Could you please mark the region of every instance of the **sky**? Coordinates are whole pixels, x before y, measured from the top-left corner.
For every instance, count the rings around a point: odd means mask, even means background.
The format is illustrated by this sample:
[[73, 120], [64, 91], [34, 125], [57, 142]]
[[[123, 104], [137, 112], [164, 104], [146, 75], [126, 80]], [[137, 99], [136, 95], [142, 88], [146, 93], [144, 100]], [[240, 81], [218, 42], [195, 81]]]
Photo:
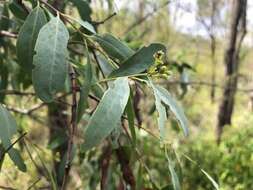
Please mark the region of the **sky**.
[[[207, 33], [204, 27], [198, 22], [196, 18], [197, 4], [197, 0], [172, 0], [170, 4], [169, 5], [169, 9], [171, 13], [171, 15], [176, 15], [176, 20], [173, 16], [171, 19], [172, 24], [174, 25], [177, 31], [184, 33], [189, 33], [193, 35], [199, 35], [205, 37], [207, 37]], [[248, 12], [247, 10], [248, 31], [249, 31], [244, 41], [248, 44], [253, 45], [253, 0], [248, 0]], [[127, 4], [129, 7], [134, 9], [136, 6], [136, 1], [121, 0], [115, 0], [115, 10], [119, 12], [121, 8], [126, 5], [125, 2], [127, 1]], [[177, 8], [179, 3], [181, 8]], [[155, 0], [152, 1], [156, 2]], [[232, 0], [227, 0], [230, 1]], [[174, 23], [172, 22], [175, 21]]]

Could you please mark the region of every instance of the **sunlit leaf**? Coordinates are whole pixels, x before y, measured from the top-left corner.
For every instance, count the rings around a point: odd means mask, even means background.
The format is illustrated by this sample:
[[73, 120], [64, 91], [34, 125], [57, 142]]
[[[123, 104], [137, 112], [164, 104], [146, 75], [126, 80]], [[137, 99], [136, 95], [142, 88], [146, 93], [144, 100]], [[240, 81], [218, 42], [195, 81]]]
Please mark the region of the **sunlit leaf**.
[[113, 83], [105, 93], [96, 109], [88, 123], [87, 128], [85, 132], [84, 139], [85, 143], [82, 146], [82, 150], [84, 151], [93, 147], [97, 145], [102, 141], [115, 129], [120, 126], [121, 122], [121, 117], [124, 111], [126, 105], [128, 101], [130, 91], [127, 78], [119, 78]]
[[[152, 88], [153, 88], [156, 99], [156, 103], [157, 108], [160, 115], [159, 116], [159, 126], [162, 127], [163, 129], [164, 125], [164, 123], [165, 117], [164, 119], [165, 114], [161, 104], [159, 103], [160, 102], [169, 107], [169, 108], [174, 115], [175, 115], [177, 120], [178, 120], [183, 131], [185, 135], [188, 135], [189, 131], [188, 130], [188, 122], [183, 110], [182, 109], [178, 104], [167, 90], [160, 86], [152, 84], [152, 82], [150, 82]], [[159, 101], [158, 103], [157, 101]], [[161, 123], [161, 126], [160, 125]]]
[[67, 45], [69, 37], [69, 34], [65, 26], [59, 17], [55, 17], [49, 22], [43, 26], [39, 33], [38, 38], [36, 42], [35, 49], [36, 54], [35, 54], [33, 59], [33, 63], [35, 67], [33, 71], [33, 83], [35, 91], [38, 96], [42, 101], [47, 102], [52, 102], [55, 94], [63, 89], [64, 89], [65, 82], [67, 75], [67, 71], [68, 67], [67, 60], [68, 55], [67, 50]]
[[101, 36], [99, 35], [95, 35], [94, 38], [100, 45], [104, 50], [111, 58], [115, 58], [119, 60], [121, 62], [125, 60], [134, 54], [134, 51], [118, 39], [110, 34], [105, 34]]

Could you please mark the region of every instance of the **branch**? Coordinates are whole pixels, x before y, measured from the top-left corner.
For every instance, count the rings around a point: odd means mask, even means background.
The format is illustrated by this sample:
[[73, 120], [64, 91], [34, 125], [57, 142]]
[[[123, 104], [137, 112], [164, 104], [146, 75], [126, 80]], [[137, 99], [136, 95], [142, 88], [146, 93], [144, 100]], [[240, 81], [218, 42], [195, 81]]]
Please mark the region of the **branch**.
[[[4, 151], [2, 155], [3, 155], [9, 151], [13, 146], [23, 138], [24, 138], [25, 135], [27, 135], [27, 132], [24, 133], [17, 139], [6, 149]], [[0, 158], [0, 160], [1, 160], [1, 159]]]
[[161, 5], [161, 6], [157, 8], [157, 7], [153, 9], [153, 11], [148, 13], [143, 17], [138, 20], [130, 25], [128, 29], [124, 32], [124, 36], [125, 35], [135, 28], [135, 27], [139, 25], [149, 18], [150, 17], [152, 16], [161, 9], [166, 6], [172, 1], [169, 0], [167, 1]]
[[1, 30], [0, 33], [0, 37], [6, 37], [13, 38], [17, 38], [18, 35], [14, 33], [8, 32], [10, 31]]
[[14, 95], [27, 96], [35, 96], [35, 93], [33, 92], [23, 92], [15, 90], [0, 90], [0, 94], [10, 95]]
[[111, 19], [118, 14], [115, 12], [114, 13], [108, 16], [108, 17], [101, 21], [93, 21], [92, 24], [96, 26], [103, 24], [107, 21]]
[[69, 73], [71, 81], [72, 93], [72, 100], [71, 119], [71, 123], [69, 129], [69, 135], [67, 151], [67, 157], [65, 165], [64, 175], [62, 184], [61, 189], [62, 190], [64, 190], [66, 185], [67, 179], [69, 172], [71, 164], [71, 155], [73, 148], [73, 144], [74, 136], [76, 132], [77, 126], [77, 87], [77, 83], [76, 74], [74, 69], [70, 64], [69, 69], [70, 69]]

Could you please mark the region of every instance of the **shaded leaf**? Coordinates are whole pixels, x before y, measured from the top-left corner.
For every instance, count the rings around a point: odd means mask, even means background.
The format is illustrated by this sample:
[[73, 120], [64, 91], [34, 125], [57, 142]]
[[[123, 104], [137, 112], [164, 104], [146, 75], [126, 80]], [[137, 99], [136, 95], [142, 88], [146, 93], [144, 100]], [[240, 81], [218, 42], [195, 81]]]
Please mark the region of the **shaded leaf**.
[[111, 77], [129, 76], [132, 75], [140, 73], [144, 71], [150, 67], [152, 65], [153, 65], [155, 60], [153, 56], [156, 52], [161, 50], [165, 52], [166, 52], [166, 49], [164, 45], [157, 43], [155, 43], [148, 46], [149, 47], [144, 47], [142, 48], [126, 60], [121, 64], [119, 68], [111, 73], [110, 76]]
[[100, 102], [92, 116], [89, 121], [84, 136], [85, 143], [82, 146], [82, 150], [84, 151], [93, 147], [97, 145], [102, 141], [115, 129], [120, 126], [121, 118], [128, 100], [130, 91], [127, 78], [119, 78], [114, 82], [104, 94]]
[[96, 35], [94, 36], [94, 40], [97, 41], [104, 50], [111, 58], [115, 58], [119, 60], [121, 62], [125, 60], [134, 54], [134, 51], [118, 39], [110, 34], [105, 34], [101, 36], [100, 35]]
[[[14, 119], [8, 111], [0, 104], [0, 138], [3, 146], [5, 150], [9, 148], [12, 144], [11, 142], [11, 138], [17, 133], [17, 127], [16, 123]], [[12, 148], [7, 152], [14, 163], [19, 169], [20, 170], [24, 172], [26, 171], [26, 167], [23, 160], [20, 155], [18, 151], [14, 148]]]
[[36, 66], [33, 70], [33, 83], [35, 91], [38, 96], [42, 101], [47, 102], [53, 102], [53, 96], [58, 92], [64, 89], [65, 82], [67, 75], [67, 67], [68, 69], [67, 59], [68, 55], [67, 50], [67, 45], [69, 37], [69, 34], [65, 26], [59, 18], [60, 17], [55, 17], [49, 22], [43, 26], [39, 33], [38, 38], [36, 42], [35, 48], [36, 54], [34, 55], [33, 64]]
[[18, 38], [17, 41], [17, 52], [18, 62], [21, 66], [21, 67], [27, 71], [32, 71], [33, 65], [32, 63], [34, 51], [34, 47], [40, 30], [43, 25], [47, 23], [46, 16], [43, 10], [38, 6], [29, 14], [21, 28], [19, 32]]
[[85, 0], [71, 0], [76, 7], [77, 7], [79, 14], [83, 21], [91, 21], [91, 15], [92, 11], [90, 7], [89, 2]]
[[13, 0], [12, 3], [9, 4], [9, 8], [14, 16], [22, 20], [25, 20], [28, 15], [27, 11], [16, 1], [18, 0]]
[[135, 116], [134, 111], [133, 102], [132, 104], [133, 100], [132, 102], [133, 98], [133, 94], [131, 88], [130, 90], [130, 94], [127, 105], [126, 104], [126, 109], [125, 111], [127, 115], [128, 122], [130, 130], [133, 143], [134, 147], [136, 144], [136, 135], [134, 121]]

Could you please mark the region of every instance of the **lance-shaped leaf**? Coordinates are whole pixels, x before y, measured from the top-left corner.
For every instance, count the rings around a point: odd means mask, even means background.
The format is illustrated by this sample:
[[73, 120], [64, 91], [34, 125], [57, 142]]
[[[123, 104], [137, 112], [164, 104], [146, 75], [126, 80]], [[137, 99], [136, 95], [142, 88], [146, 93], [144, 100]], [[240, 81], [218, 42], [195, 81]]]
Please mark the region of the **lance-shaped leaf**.
[[118, 39], [110, 34], [105, 34], [101, 36], [95, 34], [94, 38], [100, 45], [104, 50], [111, 58], [115, 58], [122, 62], [130, 57], [134, 54], [134, 51], [131, 49]]
[[39, 33], [38, 38], [36, 42], [35, 49], [36, 54], [34, 56], [33, 63], [35, 67], [33, 71], [33, 83], [35, 91], [38, 96], [42, 101], [47, 102], [52, 102], [55, 94], [63, 89], [64, 89], [64, 85], [67, 74], [67, 59], [68, 55], [67, 50], [67, 45], [69, 37], [69, 34], [65, 26], [59, 17], [54, 17], [50, 22], [43, 26]]
[[153, 65], [155, 60], [153, 56], [156, 52], [162, 50], [160, 51], [166, 52], [166, 48], [164, 45], [157, 43], [155, 43], [148, 46], [149, 47], [144, 47], [142, 48], [133, 55], [123, 62], [117, 70], [113, 71], [110, 75], [110, 77], [130, 76], [131, 75], [137, 74], [142, 72], [149, 68], [152, 64]]
[[[12, 144], [11, 142], [11, 138], [17, 133], [17, 127], [16, 123], [14, 119], [8, 111], [0, 104], [0, 139], [3, 146], [5, 150], [9, 148]], [[22, 158], [17, 150], [13, 148], [12, 148], [7, 152], [14, 163], [20, 170], [25, 172], [26, 171], [26, 167]]]
[[[161, 126], [163, 126], [165, 121], [164, 114], [165, 109], [160, 106], [164, 106], [161, 103], [162, 103], [167, 106], [168, 106], [171, 111], [176, 117], [180, 124], [181, 129], [182, 128], [185, 135], [188, 135], [188, 123], [185, 115], [183, 110], [173, 98], [167, 90], [157, 85], [152, 84], [152, 82], [150, 82], [152, 88], [153, 88], [156, 100], [156, 109], [158, 110], [159, 114], [159, 118], [158, 123], [161, 130]], [[158, 103], [159, 100], [160, 103]]]
[[93, 147], [99, 144], [104, 139], [115, 129], [120, 126], [121, 122], [121, 117], [128, 101], [130, 91], [127, 78], [119, 78], [114, 82], [104, 94], [100, 102], [88, 123], [87, 128], [84, 135], [84, 139], [85, 143], [83, 144], [82, 149], [84, 151]]
[[155, 104], [158, 114], [158, 119], [157, 117], [158, 123], [158, 124], [160, 132], [160, 136], [161, 140], [164, 140], [165, 136], [165, 123], [167, 119], [166, 110], [166, 109], [163, 105], [159, 96], [156, 91], [154, 91], [155, 99]]
[[27, 71], [31, 72], [33, 66], [32, 62], [34, 53], [34, 48], [39, 32], [43, 25], [45, 25], [47, 21], [44, 11], [38, 6], [29, 14], [20, 30], [17, 41], [17, 52], [18, 62], [21, 66], [21, 67]]
[[176, 172], [174, 167], [174, 163], [169, 157], [167, 150], [165, 152], [166, 159], [167, 158], [169, 170], [170, 171], [171, 179], [173, 185], [173, 189], [176, 190], [180, 190], [181, 188], [179, 180]]

